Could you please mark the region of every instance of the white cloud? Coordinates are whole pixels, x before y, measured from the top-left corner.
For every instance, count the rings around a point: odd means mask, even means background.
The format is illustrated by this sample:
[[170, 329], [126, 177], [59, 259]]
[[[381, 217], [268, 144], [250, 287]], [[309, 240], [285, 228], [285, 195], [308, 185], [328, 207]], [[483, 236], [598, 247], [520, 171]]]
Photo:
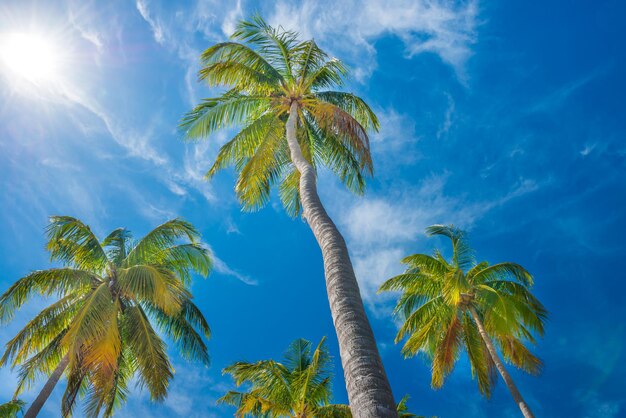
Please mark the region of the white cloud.
[[[408, 57], [425, 52], [437, 54], [442, 60], [453, 67], [459, 76], [464, 77], [464, 65], [472, 54], [471, 46], [476, 40], [476, 32], [478, 8], [476, 0], [461, 2], [453, 2], [445, 0], [403, 0], [387, 1], [369, 0], [365, 1], [349, 0], [339, 2], [306, 0], [302, 2], [281, 1], [277, 2], [269, 19], [271, 23], [295, 30], [308, 38], [314, 37], [330, 46], [333, 51], [357, 58], [354, 51], [364, 51], [369, 57], [369, 63], [356, 70], [367, 76], [372, 70], [375, 50], [372, 42], [381, 36], [388, 35], [396, 35], [404, 42]], [[363, 56], [359, 56], [359, 64], [362, 64]]]
[[443, 122], [438, 130], [436, 135], [438, 139], [448, 134], [449, 131], [452, 126], [453, 121], [453, 117], [455, 110], [455, 102], [452, 96], [448, 93], [446, 93], [447, 103], [447, 108], [445, 113]]
[[379, 133], [371, 135], [371, 151], [377, 173], [393, 174], [404, 165], [412, 164], [421, 158], [417, 145], [420, 138], [416, 133], [416, 123], [414, 119], [408, 115], [400, 112], [393, 108], [376, 109], [376, 113], [379, 119], [380, 125], [380, 129]]
[[539, 186], [535, 181], [528, 179], [521, 179], [504, 195], [488, 200], [471, 201], [464, 196], [447, 195], [445, 188], [449, 175], [445, 173], [427, 178], [417, 185], [396, 183], [381, 194], [370, 195], [358, 200], [346, 192], [335, 189], [328, 192], [324, 201], [330, 203], [330, 209], [335, 215], [339, 225], [346, 238], [364, 299], [376, 314], [388, 308], [387, 303], [389, 298], [376, 296], [376, 291], [385, 280], [399, 273], [403, 270], [400, 260], [405, 256], [412, 253], [429, 250], [423, 233], [426, 227], [433, 224], [452, 224], [465, 229], [470, 229], [476, 221], [490, 211], [507, 203], [511, 200], [536, 190]]
[[165, 40], [164, 37], [163, 28], [161, 22], [157, 18], [153, 18], [150, 12], [149, 7], [149, 2], [146, 0], [137, 0], [136, 5], [137, 9], [143, 18], [150, 26], [152, 30], [154, 38], [159, 44], [163, 44]]
[[236, 278], [238, 280], [247, 285], [255, 286], [258, 285], [258, 281], [252, 278], [233, 269], [225, 262], [217, 256], [213, 250], [209, 246], [209, 250], [211, 253], [211, 257], [213, 261], [214, 268], [218, 273]]
[[597, 144], [598, 143], [593, 143], [589, 144], [586, 144], [583, 149], [579, 152], [581, 156], [585, 157], [587, 156], [596, 148]]

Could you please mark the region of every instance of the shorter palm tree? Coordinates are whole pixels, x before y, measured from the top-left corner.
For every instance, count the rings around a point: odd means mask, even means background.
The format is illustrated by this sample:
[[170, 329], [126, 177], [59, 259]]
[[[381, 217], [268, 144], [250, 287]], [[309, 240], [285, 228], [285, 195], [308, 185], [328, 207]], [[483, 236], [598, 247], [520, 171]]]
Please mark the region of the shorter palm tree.
[[[270, 418], [279, 417], [302, 418], [351, 418], [352, 414], [348, 405], [340, 404], [330, 404], [332, 377], [331, 372], [332, 360], [325, 345], [325, 336], [311, 354], [312, 345], [308, 340], [300, 339], [293, 341], [284, 356], [283, 364], [270, 360], [260, 361], [256, 363], [238, 362], [224, 369], [224, 373], [232, 375], [238, 387], [245, 384], [250, 385], [250, 390], [246, 392], [230, 391], [217, 402], [237, 407], [236, 417], [257, 417]], [[409, 398], [407, 394], [397, 405], [398, 418], [423, 418], [409, 412], [406, 404]]]
[[14, 418], [22, 415], [25, 404], [25, 402], [21, 400], [17, 399], [12, 400], [0, 405], [0, 418]]
[[224, 373], [232, 375], [237, 386], [248, 383], [251, 389], [246, 392], [230, 391], [217, 402], [237, 407], [235, 416], [240, 417], [252, 416], [272, 418], [277, 417], [306, 418], [347, 418], [351, 417], [348, 405], [330, 404], [332, 377], [331, 373], [332, 361], [325, 344], [325, 337], [320, 342], [312, 353], [312, 343], [303, 339], [298, 339], [292, 342], [284, 356], [283, 363], [267, 360], [254, 363], [238, 362], [224, 369]]
[[206, 276], [211, 268], [209, 253], [199, 242], [199, 235], [192, 225], [179, 219], [171, 220], [157, 227], [136, 243], [126, 229], [116, 229], [103, 240], [98, 240], [87, 225], [72, 217], [54, 216], [48, 228], [48, 248], [52, 259], [64, 263], [64, 267], [33, 272], [13, 284], [0, 298], [0, 322], [11, 320], [16, 311], [34, 295], [59, 296], [59, 300], [43, 310], [8, 342], [0, 366], [9, 363], [14, 367], [19, 366], [19, 379], [15, 397], [31, 385], [39, 375], [48, 375], [49, 379], [26, 413], [26, 418], [36, 416], [63, 375], [67, 375], [67, 386], [62, 402], [62, 416], [70, 415], [80, 393], [88, 396], [85, 411], [87, 416], [109, 415], [127, 399], [129, 382], [136, 374], [139, 385], [147, 387], [153, 400], [164, 400], [174, 371], [167, 354], [166, 345], [157, 330], [177, 343], [184, 357], [209, 363], [208, 351], [202, 337], [210, 337], [210, 329], [201, 312], [191, 301], [192, 296], [186, 287], [194, 271]]
[[402, 315], [404, 322], [396, 336], [396, 343], [408, 337], [401, 352], [407, 357], [411, 357], [422, 351], [432, 360], [432, 386], [438, 388], [442, 386], [445, 378], [452, 370], [462, 349], [466, 351], [470, 361], [473, 376], [477, 378], [479, 389], [484, 395], [489, 396], [496, 376], [496, 371], [500, 373], [525, 418], [534, 417], [498, 355], [497, 345], [505, 360], [517, 367], [532, 374], [538, 374], [542, 362], [525, 347], [524, 341], [535, 343], [534, 334], [543, 335], [547, 311], [529, 290], [533, 283], [532, 276], [520, 265], [508, 262], [492, 265], [485, 262], [477, 263], [462, 231], [451, 226], [435, 225], [427, 228], [427, 235], [440, 235], [448, 237], [452, 243], [452, 260], [446, 260], [438, 250], [433, 256], [422, 254], [414, 254], [401, 260], [408, 267], [405, 273], [390, 279], [383, 284], [379, 291], [402, 291], [394, 313]]

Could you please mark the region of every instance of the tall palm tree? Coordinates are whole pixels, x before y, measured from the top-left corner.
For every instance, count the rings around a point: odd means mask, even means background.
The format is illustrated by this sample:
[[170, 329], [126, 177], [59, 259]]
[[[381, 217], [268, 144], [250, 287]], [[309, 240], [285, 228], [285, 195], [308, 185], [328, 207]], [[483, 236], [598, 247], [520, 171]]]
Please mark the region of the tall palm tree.
[[19, 379], [15, 397], [31, 385], [39, 375], [48, 375], [49, 379], [24, 416], [35, 418], [64, 373], [67, 377], [67, 386], [62, 403], [62, 413], [65, 417], [71, 413], [79, 394], [88, 394], [84, 412], [89, 416], [109, 415], [127, 399], [129, 381], [136, 375], [140, 386], [146, 386], [153, 400], [164, 400], [174, 371], [168, 357], [165, 344], [157, 330], [176, 342], [183, 357], [208, 363], [209, 357], [203, 337], [210, 337], [210, 329], [202, 314], [192, 301], [192, 296], [187, 288], [194, 271], [206, 276], [211, 268], [209, 253], [199, 242], [199, 235], [192, 225], [179, 219], [171, 220], [159, 226], [138, 241], [133, 241], [129, 231], [121, 228], [113, 231], [102, 241], [98, 240], [89, 227], [77, 219], [65, 216], [53, 216], [47, 230], [48, 248], [52, 260], [60, 261], [65, 267], [36, 271], [18, 280], [0, 298], [0, 321], [6, 323], [22, 305], [35, 295], [57, 296], [61, 299], [44, 309], [8, 342], [0, 365], [11, 363], [12, 367], [19, 366]]
[[351, 418], [350, 410], [347, 405], [330, 404], [331, 392], [331, 377], [332, 362], [323, 338], [312, 353], [312, 343], [303, 339], [298, 339], [291, 343], [281, 363], [271, 360], [265, 360], [254, 363], [238, 362], [224, 369], [224, 373], [232, 375], [238, 387], [243, 384], [251, 385], [247, 392], [231, 391], [217, 401], [238, 408], [234, 416], [241, 417], [252, 416], [272, 418], [277, 417], [304, 418]]
[[282, 202], [289, 214], [296, 216], [301, 212], [308, 223], [322, 251], [328, 296], [340, 348], [340, 352], [351, 408], [356, 417], [396, 417], [395, 403], [363, 304], [345, 241], [323, 206], [317, 191], [316, 178], [319, 167], [325, 166], [335, 173], [350, 190], [361, 194], [365, 186], [365, 177], [373, 172], [367, 131], [377, 130], [379, 126], [376, 116], [362, 99], [352, 94], [328, 89], [340, 87], [346, 70], [341, 62], [322, 51], [313, 40], [299, 41], [297, 33], [270, 26], [257, 16], [250, 21], [240, 21], [230, 41], [217, 44], [207, 49], [202, 55], [202, 68], [198, 76], [210, 86], [226, 86], [229, 90], [219, 97], [206, 99], [185, 116], [181, 124], [189, 139], [203, 139], [220, 129], [235, 125], [243, 127], [232, 139], [222, 146], [207, 177], [228, 166], [234, 166], [238, 174], [235, 190], [245, 209], [252, 210], [262, 207], [269, 199], [271, 185], [277, 185]]
[[381, 286], [380, 291], [402, 291], [394, 312], [403, 316], [404, 322], [397, 335], [396, 343], [408, 336], [402, 350], [404, 356], [411, 357], [422, 351], [432, 360], [432, 386], [438, 388], [442, 386], [445, 378], [452, 370], [461, 350], [465, 349], [469, 358], [473, 375], [477, 378], [479, 389], [484, 395], [489, 396], [498, 370], [525, 418], [533, 417], [531, 410], [521, 395], [499, 356], [496, 346], [508, 362], [529, 373], [538, 374], [542, 362], [525, 347], [524, 342], [536, 343], [533, 334], [543, 335], [547, 312], [543, 306], [530, 292], [533, 281], [532, 276], [520, 265], [508, 262], [490, 265], [486, 262], [477, 263], [462, 231], [451, 226], [435, 225], [426, 229], [429, 235], [443, 235], [452, 241], [452, 259], [447, 261], [438, 250], [431, 256], [424, 254], [414, 254], [401, 260], [408, 267], [405, 273], [390, 279]]

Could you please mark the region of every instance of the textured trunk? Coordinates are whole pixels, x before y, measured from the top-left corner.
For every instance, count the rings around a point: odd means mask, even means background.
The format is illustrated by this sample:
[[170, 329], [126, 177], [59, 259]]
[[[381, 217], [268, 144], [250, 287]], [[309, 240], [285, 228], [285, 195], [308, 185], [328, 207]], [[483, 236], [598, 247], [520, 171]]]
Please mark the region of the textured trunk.
[[339, 343], [340, 353], [351, 410], [354, 418], [397, 417], [394, 398], [383, 367], [372, 330], [365, 312], [358, 285], [344, 239], [324, 208], [317, 193], [315, 172], [307, 160], [303, 157], [296, 135], [298, 103], [294, 101], [291, 105], [286, 131], [292, 161], [300, 173], [300, 191], [303, 213], [321, 249], [323, 257], [327, 290], [331, 312]]
[[471, 314], [478, 328], [480, 334], [487, 347], [491, 357], [509, 390], [514, 400], [519, 407], [522, 413], [525, 418], [534, 418], [533, 414], [520, 393], [508, 372], [505, 368], [503, 363], [500, 359], [491, 339], [486, 332], [481, 320], [474, 307], [470, 307]]
[[42, 389], [37, 397], [30, 406], [23, 418], [33, 418], [37, 416], [64, 372], [69, 362], [69, 356], [66, 354], [62, 359]]

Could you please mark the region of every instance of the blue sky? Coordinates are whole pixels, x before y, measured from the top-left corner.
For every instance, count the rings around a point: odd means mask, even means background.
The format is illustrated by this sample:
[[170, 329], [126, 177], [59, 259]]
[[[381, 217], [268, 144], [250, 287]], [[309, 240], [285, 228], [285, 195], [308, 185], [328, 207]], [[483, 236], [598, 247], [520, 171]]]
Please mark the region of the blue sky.
[[[446, 417], [516, 417], [519, 413], [501, 382], [490, 400], [481, 399], [464, 358], [441, 390], [431, 391], [428, 365], [421, 357], [403, 361], [393, 339], [397, 326], [389, 316], [394, 297], [374, 295], [379, 283], [403, 269], [398, 262], [406, 254], [429, 251], [445, 242], [425, 238], [423, 228], [434, 223], [452, 223], [467, 229], [479, 257], [494, 262], [508, 260], [522, 264], [537, 277], [534, 291], [551, 312], [546, 335], [535, 350], [546, 364], [539, 379], [511, 370], [517, 384], [538, 417], [618, 417], [626, 414], [623, 384], [626, 378], [624, 280], [623, 268], [626, 188], [626, 116], [623, 111], [626, 88], [625, 9], [623, 1], [570, 2], [405, 0], [391, 1], [212, 1], [52, 1], [4, 0], [0, 5], [0, 34], [38, 31], [61, 50], [61, 70], [53, 82], [36, 86], [1, 68], [0, 77], [0, 283], [3, 289], [29, 271], [49, 267], [42, 231], [50, 214], [75, 215], [91, 225], [100, 236], [123, 225], [139, 236], [168, 219], [179, 215], [197, 225], [216, 256], [216, 270], [207, 280], [197, 279], [192, 290], [213, 329], [211, 368], [185, 363], [172, 351], [177, 373], [165, 404], [151, 405], [146, 393], [136, 390], [119, 417], [152, 416], [227, 417], [234, 411], [215, 405], [215, 400], [234, 385], [220, 370], [232, 361], [279, 358], [291, 340], [301, 337], [316, 341], [326, 334], [332, 354], [339, 356], [323, 284], [321, 255], [305, 222], [289, 219], [275, 199], [259, 213], [242, 213], [233, 193], [233, 173], [224, 171], [209, 184], [201, 178], [230, 132], [219, 133], [203, 144], [184, 144], [176, 128], [179, 117], [201, 98], [217, 93], [196, 83], [199, 52], [229, 35], [236, 21], [258, 10], [272, 23], [299, 31], [351, 66], [353, 76], [346, 87], [365, 97], [379, 115], [383, 129], [371, 138], [376, 174], [363, 198], [351, 195], [326, 173], [319, 174], [322, 199], [346, 237], [395, 396], [411, 395], [409, 406], [416, 413]], [[0, 331], [2, 345], [45, 303], [37, 300], [23, 309], [14, 322]], [[0, 399], [10, 398], [15, 377], [5, 368], [0, 371]], [[347, 402], [340, 365], [336, 358], [335, 400]], [[47, 416], [57, 416], [61, 391], [59, 387], [45, 409]], [[31, 401], [38, 387], [23, 397]]]

